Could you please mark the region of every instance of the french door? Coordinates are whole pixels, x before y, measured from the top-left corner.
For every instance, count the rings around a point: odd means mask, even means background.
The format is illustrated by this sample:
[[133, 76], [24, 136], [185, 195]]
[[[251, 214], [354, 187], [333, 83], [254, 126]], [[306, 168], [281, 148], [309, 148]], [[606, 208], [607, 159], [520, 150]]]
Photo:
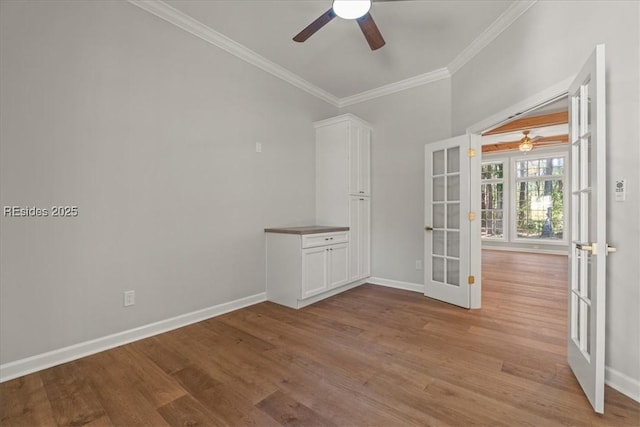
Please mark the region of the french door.
[[585, 64], [569, 89], [569, 127], [571, 147], [571, 245], [568, 330], [568, 362], [596, 413], [603, 413], [604, 407], [606, 262], [607, 254], [614, 250], [606, 244], [606, 145], [605, 78], [605, 45], [598, 45], [595, 51]]
[[470, 136], [464, 135], [431, 144], [425, 145], [425, 260], [424, 264], [425, 280], [424, 295], [466, 308], [470, 308], [469, 271], [469, 250], [470, 244], [469, 205], [470, 193], [468, 148]]

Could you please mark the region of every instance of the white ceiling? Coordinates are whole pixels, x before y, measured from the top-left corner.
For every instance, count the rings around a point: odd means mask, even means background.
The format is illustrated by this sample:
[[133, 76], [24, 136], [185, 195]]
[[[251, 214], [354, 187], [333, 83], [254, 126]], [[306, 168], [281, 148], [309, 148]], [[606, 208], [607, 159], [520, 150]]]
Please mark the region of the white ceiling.
[[370, 11], [387, 44], [377, 51], [371, 51], [356, 22], [336, 18], [303, 43], [292, 42], [292, 37], [331, 7], [332, 0], [164, 0], [172, 7], [284, 68], [338, 98], [346, 97], [446, 67], [511, 6], [513, 1], [487, 1], [483, 0], [447, 1], [416, 0], [375, 2]]

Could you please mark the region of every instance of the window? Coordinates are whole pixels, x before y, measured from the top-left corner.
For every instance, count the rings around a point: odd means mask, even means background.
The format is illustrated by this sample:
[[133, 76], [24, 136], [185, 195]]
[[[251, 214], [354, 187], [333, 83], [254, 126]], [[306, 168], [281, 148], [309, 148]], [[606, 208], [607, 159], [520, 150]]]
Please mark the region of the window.
[[515, 213], [515, 235], [517, 239], [543, 239], [548, 241], [563, 240], [564, 232], [564, 194], [565, 156], [557, 156], [529, 159], [516, 159], [515, 164], [515, 185], [514, 189]]
[[481, 234], [482, 238], [491, 239], [505, 239], [504, 228], [505, 219], [504, 210], [504, 193], [505, 187], [504, 178], [504, 161], [494, 161], [481, 164]]

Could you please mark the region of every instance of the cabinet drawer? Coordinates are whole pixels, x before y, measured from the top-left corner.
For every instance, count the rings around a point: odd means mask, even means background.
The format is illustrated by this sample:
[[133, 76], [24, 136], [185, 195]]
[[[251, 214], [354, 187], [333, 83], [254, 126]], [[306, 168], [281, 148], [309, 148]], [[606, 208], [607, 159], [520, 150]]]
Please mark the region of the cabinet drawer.
[[340, 243], [344, 243], [348, 242], [348, 231], [340, 232], [323, 233], [303, 235], [302, 238], [302, 248], [307, 248], [327, 245]]

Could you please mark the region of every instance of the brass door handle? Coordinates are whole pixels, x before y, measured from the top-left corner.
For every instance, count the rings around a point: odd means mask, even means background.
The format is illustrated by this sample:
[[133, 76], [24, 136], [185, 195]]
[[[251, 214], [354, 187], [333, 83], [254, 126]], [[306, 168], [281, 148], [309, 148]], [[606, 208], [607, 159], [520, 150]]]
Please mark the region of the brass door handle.
[[433, 231], [433, 228], [429, 226], [425, 226], [425, 231]]
[[596, 244], [592, 244], [578, 243], [576, 241], [575, 246], [576, 244], [576, 249], [591, 252], [594, 256], [596, 253]]

